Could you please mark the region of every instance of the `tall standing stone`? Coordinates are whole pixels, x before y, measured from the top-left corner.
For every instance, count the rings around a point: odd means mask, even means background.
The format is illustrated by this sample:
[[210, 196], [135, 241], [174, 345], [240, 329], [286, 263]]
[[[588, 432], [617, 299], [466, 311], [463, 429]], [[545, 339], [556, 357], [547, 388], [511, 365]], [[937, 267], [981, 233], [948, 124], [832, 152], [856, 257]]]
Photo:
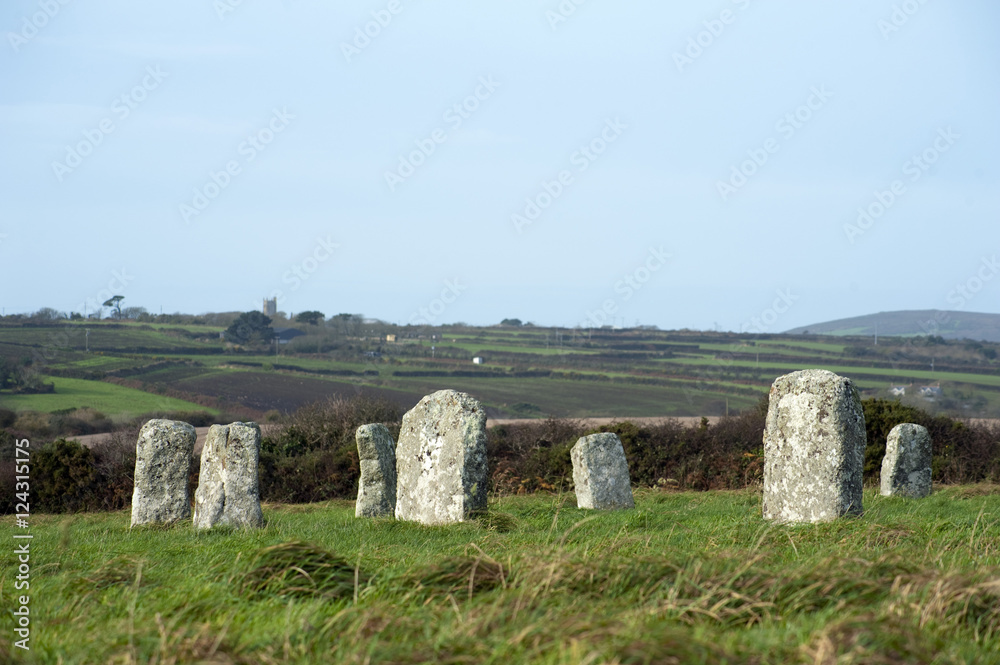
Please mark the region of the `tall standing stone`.
[[397, 519], [432, 524], [443, 524], [463, 521], [475, 513], [486, 509], [487, 475], [486, 435], [485, 430], [486, 414], [479, 402], [467, 394], [451, 390], [442, 390], [426, 396], [411, 410], [404, 415], [396, 451], [397, 479], [397, 498], [395, 512]]
[[858, 391], [851, 380], [825, 370], [809, 369], [777, 377], [770, 390], [769, 405], [763, 442], [765, 456], [763, 502], [763, 518], [786, 523], [830, 521], [844, 515], [862, 515], [862, 474], [866, 440], [865, 421]]
[[188, 487], [189, 470], [196, 438], [195, 428], [188, 423], [163, 419], [154, 419], [144, 423], [137, 440], [132, 505], [131, 526], [153, 523], [168, 523], [188, 518], [191, 514], [190, 499]]
[[881, 469], [881, 494], [885, 496], [897, 495], [913, 498], [923, 498], [931, 493], [932, 442], [928, 430], [923, 426], [911, 423], [904, 423], [896, 426], [889, 433], [886, 445], [886, 450]]
[[571, 450], [571, 456], [575, 491], [579, 508], [612, 510], [634, 508], [634, 500], [631, 488], [629, 471], [623, 446], [618, 436], [613, 433], [599, 433], [581, 437]]
[[397, 486], [395, 445], [388, 428], [381, 424], [367, 424], [359, 427], [356, 432], [356, 440], [360, 463], [360, 476], [356, 510], [356, 517], [368, 517], [393, 516], [395, 511]]
[[195, 508], [193, 521], [196, 528], [210, 528], [218, 524], [252, 528], [261, 527], [264, 522], [259, 499], [259, 456], [261, 435], [259, 426], [252, 422], [236, 422], [229, 425], [213, 425], [210, 429], [202, 450], [199, 483], [195, 496]]

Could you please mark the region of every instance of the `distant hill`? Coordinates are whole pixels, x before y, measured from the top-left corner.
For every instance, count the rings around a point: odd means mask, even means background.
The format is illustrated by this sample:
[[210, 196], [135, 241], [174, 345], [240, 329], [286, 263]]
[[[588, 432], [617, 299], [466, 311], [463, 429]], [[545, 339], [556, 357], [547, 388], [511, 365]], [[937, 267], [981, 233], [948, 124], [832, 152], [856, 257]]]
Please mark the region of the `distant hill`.
[[805, 333], [835, 335], [875, 335], [876, 329], [880, 336], [899, 336], [933, 334], [948, 339], [966, 339], [1000, 342], [1000, 314], [934, 310], [912, 310], [887, 312], [818, 323], [789, 330], [786, 334], [800, 334]]

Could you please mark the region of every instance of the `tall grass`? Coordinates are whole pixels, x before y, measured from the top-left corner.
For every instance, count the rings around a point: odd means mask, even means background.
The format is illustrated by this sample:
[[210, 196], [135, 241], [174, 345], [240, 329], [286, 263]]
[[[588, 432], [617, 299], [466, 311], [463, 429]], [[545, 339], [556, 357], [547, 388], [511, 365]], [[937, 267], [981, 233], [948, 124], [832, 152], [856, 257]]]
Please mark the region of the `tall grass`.
[[[1000, 486], [949, 487], [919, 501], [884, 498], [867, 489], [865, 516], [822, 525], [778, 526], [763, 522], [756, 491], [714, 492], [637, 491], [635, 511], [601, 512], [577, 510], [572, 494], [542, 494], [493, 500], [489, 518], [447, 527], [354, 518], [351, 502], [265, 507], [266, 527], [260, 531], [216, 530], [196, 533], [189, 524], [129, 530], [127, 512], [35, 517], [32, 529], [32, 652], [1, 654], [28, 663], [584, 663], [1000, 663]], [[4, 558], [4, 589], [9, 590], [16, 564], [10, 556]]]

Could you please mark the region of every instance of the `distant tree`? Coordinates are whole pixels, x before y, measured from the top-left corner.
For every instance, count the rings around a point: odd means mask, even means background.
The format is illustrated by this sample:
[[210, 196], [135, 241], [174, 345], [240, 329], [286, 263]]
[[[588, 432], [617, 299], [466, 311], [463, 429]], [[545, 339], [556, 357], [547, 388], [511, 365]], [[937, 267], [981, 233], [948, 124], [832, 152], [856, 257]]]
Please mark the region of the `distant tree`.
[[43, 307], [33, 314], [32, 313], [31, 318], [44, 321], [52, 321], [67, 318], [66, 315], [52, 308], [47, 307]]
[[32, 369], [30, 359], [19, 363], [9, 358], [0, 357], [0, 389], [8, 389], [15, 393], [28, 394], [50, 393], [54, 392], [54, 384], [45, 384], [39, 374]]
[[137, 320], [148, 314], [147, 308], [142, 307], [127, 307], [122, 310], [122, 316], [127, 319], [133, 320]]
[[120, 320], [122, 317], [122, 312], [120, 303], [124, 296], [119, 295], [115, 295], [104, 302], [102, 306], [105, 307], [110, 307], [114, 309], [116, 313], [116, 318]]
[[15, 387], [18, 383], [19, 366], [12, 360], [0, 355], [0, 389], [6, 389]]
[[336, 322], [344, 335], [356, 333], [361, 325], [364, 317], [360, 314], [340, 313], [331, 318], [331, 322]]
[[295, 318], [296, 322], [312, 325], [317, 325], [324, 320], [325, 316], [322, 312], [316, 311], [305, 311], [298, 314]]
[[264, 343], [270, 343], [274, 337], [274, 331], [271, 327], [271, 319], [259, 311], [254, 310], [242, 314], [225, 330], [225, 337], [228, 341], [239, 344]]
[[71, 312], [70, 316], [70, 320], [83, 320], [83, 315], [78, 312]]
[[501, 321], [500, 325], [505, 326], [521, 327], [523, 324], [521, 320], [517, 318], [506, 318]]

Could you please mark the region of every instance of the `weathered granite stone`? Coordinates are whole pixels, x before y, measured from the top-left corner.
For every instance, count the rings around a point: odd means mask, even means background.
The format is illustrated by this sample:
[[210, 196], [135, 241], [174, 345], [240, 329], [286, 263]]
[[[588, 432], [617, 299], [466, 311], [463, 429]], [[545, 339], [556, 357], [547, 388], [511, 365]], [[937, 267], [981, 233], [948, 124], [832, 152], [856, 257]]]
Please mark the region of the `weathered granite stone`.
[[885, 496], [897, 495], [913, 498], [923, 498], [931, 493], [932, 442], [928, 430], [923, 426], [911, 423], [904, 423], [896, 426], [889, 433], [886, 445], [886, 450], [881, 469], [881, 494]]
[[229, 425], [213, 425], [210, 429], [202, 450], [199, 483], [195, 496], [195, 508], [193, 521], [196, 528], [210, 528], [218, 524], [251, 528], [262, 527], [264, 522], [259, 499], [259, 475], [260, 427], [254, 422], [236, 422]]
[[356, 440], [360, 462], [360, 476], [356, 510], [356, 517], [368, 517], [393, 516], [395, 512], [397, 485], [396, 476], [396, 455], [395, 446], [388, 428], [381, 424], [367, 424], [359, 427], [356, 432]]
[[144, 423], [137, 440], [132, 505], [131, 526], [152, 523], [166, 523], [188, 518], [191, 514], [190, 499], [188, 488], [188, 475], [196, 438], [195, 428], [188, 423], [163, 419], [154, 419]]
[[825, 370], [809, 369], [778, 377], [771, 387], [764, 439], [764, 459], [763, 518], [785, 523], [830, 521], [844, 515], [862, 515], [862, 474], [866, 439], [865, 422], [858, 391], [851, 380]]
[[450, 390], [442, 390], [426, 396], [411, 410], [404, 415], [396, 449], [397, 495], [395, 514], [397, 519], [432, 524], [442, 524], [458, 522], [486, 509], [487, 477], [486, 435], [485, 430], [486, 414], [479, 402], [467, 394]]
[[635, 508], [631, 487], [629, 471], [622, 443], [615, 433], [599, 433], [581, 437], [571, 450], [575, 491], [579, 508], [600, 509], [610, 510]]

